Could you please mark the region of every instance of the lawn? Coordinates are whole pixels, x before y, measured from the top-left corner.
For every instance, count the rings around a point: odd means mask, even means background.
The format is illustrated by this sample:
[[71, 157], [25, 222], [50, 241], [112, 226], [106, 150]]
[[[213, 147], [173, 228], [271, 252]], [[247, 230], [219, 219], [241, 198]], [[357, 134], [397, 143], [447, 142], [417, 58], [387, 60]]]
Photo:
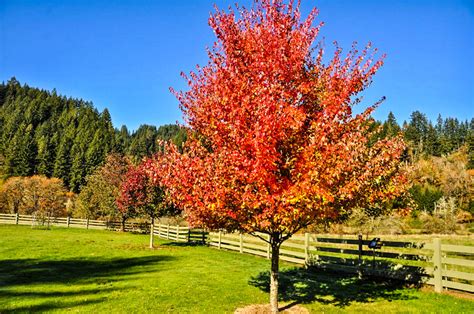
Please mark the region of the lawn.
[[[159, 240], [157, 250], [147, 249], [147, 236], [107, 231], [55, 228], [50, 230], [32, 229], [26, 226], [16, 226], [0, 225], [0, 313], [34, 311], [119, 312], [231, 313], [237, 308], [252, 304], [268, 302], [267, 287], [269, 262], [262, 258], [200, 246], [188, 246]], [[362, 312], [385, 313], [399, 312], [410, 313], [473, 313], [474, 302], [467, 299], [407, 288], [395, 283], [380, 283], [340, 275], [302, 270], [288, 264], [282, 264], [282, 300], [288, 303], [298, 303], [315, 313]]]

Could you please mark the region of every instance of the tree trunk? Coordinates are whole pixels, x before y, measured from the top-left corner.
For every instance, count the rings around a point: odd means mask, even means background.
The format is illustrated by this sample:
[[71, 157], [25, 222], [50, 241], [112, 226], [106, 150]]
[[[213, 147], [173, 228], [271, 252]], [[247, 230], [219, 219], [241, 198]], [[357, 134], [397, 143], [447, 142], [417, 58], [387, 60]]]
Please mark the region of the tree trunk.
[[154, 218], [152, 215], [151, 219], [150, 234], [150, 248], [153, 248], [154, 244]]
[[125, 232], [125, 226], [126, 218], [124, 217], [122, 217], [121, 227], [121, 231], [124, 232]]
[[270, 286], [270, 305], [272, 314], [279, 313], [278, 304], [278, 287], [279, 283], [278, 279], [279, 275], [279, 252], [280, 246], [279, 239], [275, 239], [275, 235], [271, 235], [271, 246], [272, 250], [271, 255], [271, 263]]

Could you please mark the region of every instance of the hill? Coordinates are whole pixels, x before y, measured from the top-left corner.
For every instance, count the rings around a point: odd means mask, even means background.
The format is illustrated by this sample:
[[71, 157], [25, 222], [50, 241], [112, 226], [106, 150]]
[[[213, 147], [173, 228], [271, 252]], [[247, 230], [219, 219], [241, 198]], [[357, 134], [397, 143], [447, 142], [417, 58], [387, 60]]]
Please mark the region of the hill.
[[41, 175], [60, 178], [71, 191], [78, 192], [85, 181], [85, 177], [90, 174], [103, 163], [108, 153], [115, 152], [128, 155], [135, 161], [158, 150], [157, 139], [174, 140], [179, 143], [185, 140], [185, 132], [176, 125], [166, 125], [157, 127], [144, 124], [131, 134], [125, 126], [115, 130], [108, 109], [99, 112], [90, 101], [59, 95], [56, 90], [48, 91], [21, 84], [13, 77], [6, 83], [0, 84], [0, 169], [3, 177]]

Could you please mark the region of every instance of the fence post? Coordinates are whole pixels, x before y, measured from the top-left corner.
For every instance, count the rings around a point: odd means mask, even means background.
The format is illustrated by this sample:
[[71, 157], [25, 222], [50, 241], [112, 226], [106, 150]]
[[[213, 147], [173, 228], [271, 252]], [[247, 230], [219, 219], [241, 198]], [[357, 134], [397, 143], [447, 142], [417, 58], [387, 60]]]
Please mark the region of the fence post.
[[70, 216], [68, 216], [67, 219], [67, 226], [69, 229], [70, 225]]
[[154, 244], [155, 227], [154, 218], [154, 216], [151, 220], [150, 227], [150, 248], [153, 248]]
[[167, 224], [167, 232], [166, 237], [169, 241], [169, 236], [170, 226], [171, 225]]
[[[270, 259], [271, 257], [271, 246], [269, 242], [267, 245], [267, 259]], [[270, 242], [271, 237], [272, 236], [268, 235], [268, 241]]]
[[433, 259], [434, 273], [433, 271], [434, 279], [434, 286], [435, 292], [439, 292], [438, 293], [442, 292], [443, 288], [442, 275], [442, 261], [441, 242], [440, 238], [434, 238], [433, 241]]
[[305, 248], [304, 247], [305, 259], [305, 263], [308, 264], [309, 260], [309, 233], [306, 232], [305, 235], [305, 240], [304, 244]]
[[218, 236], [218, 249], [221, 249], [221, 232], [219, 229]]
[[180, 229], [178, 228], [180, 228], [178, 224], [176, 227], [176, 241], [179, 241], [180, 233]]
[[362, 279], [362, 264], [363, 246], [363, 241], [362, 234], [359, 234], [358, 237], [358, 271], [357, 269], [359, 279]]
[[87, 218], [86, 223], [86, 229], [90, 228], [89, 227], [89, 218]]
[[191, 227], [190, 229], [188, 225], [188, 241], [186, 242], [190, 243], [191, 241]]
[[17, 226], [19, 223], [19, 213], [16, 213], [15, 218], [15, 222]]
[[241, 232], [240, 235], [240, 253], [243, 253], [243, 236]]

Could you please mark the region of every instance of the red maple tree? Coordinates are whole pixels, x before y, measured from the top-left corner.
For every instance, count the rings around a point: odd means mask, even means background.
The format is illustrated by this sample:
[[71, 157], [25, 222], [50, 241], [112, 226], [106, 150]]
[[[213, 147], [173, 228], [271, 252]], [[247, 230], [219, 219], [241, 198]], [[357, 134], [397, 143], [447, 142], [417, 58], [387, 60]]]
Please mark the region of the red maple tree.
[[355, 46], [344, 56], [337, 44], [335, 54], [328, 63], [323, 63], [323, 48], [314, 45], [320, 26], [312, 26], [318, 11], [313, 10], [305, 20], [301, 20], [299, 5], [292, 1], [287, 4], [280, 0], [261, 0], [254, 3], [252, 9], [239, 8], [235, 11], [217, 11], [208, 20], [218, 40], [209, 51], [209, 63], [186, 77], [190, 90], [176, 93], [190, 132], [182, 153], [172, 145], [167, 146], [168, 173], [162, 178], [175, 204], [183, 210], [191, 224], [205, 226], [211, 229], [239, 230], [243, 232], [267, 234], [272, 251], [270, 301], [273, 313], [278, 311], [278, 262], [280, 245], [293, 234], [308, 225], [322, 219], [335, 219], [349, 212], [351, 208], [395, 198], [403, 190], [405, 181], [399, 170], [399, 162], [405, 146], [400, 137], [369, 142], [371, 114], [378, 104], [370, 107], [360, 114], [353, 114], [353, 106], [360, 101], [356, 96], [370, 84], [372, 77], [383, 63], [383, 57], [376, 59], [369, 45], [360, 53]]
[[168, 214], [174, 214], [175, 210], [173, 206], [166, 201], [164, 188], [159, 178], [157, 170], [161, 160], [161, 154], [156, 154], [155, 156], [144, 159], [138, 166], [131, 166], [126, 174], [120, 189], [120, 194], [116, 201], [118, 207], [121, 212], [128, 212], [141, 213], [149, 217], [151, 221], [150, 230], [150, 248], [153, 248], [153, 238], [155, 218], [158, 218]]

